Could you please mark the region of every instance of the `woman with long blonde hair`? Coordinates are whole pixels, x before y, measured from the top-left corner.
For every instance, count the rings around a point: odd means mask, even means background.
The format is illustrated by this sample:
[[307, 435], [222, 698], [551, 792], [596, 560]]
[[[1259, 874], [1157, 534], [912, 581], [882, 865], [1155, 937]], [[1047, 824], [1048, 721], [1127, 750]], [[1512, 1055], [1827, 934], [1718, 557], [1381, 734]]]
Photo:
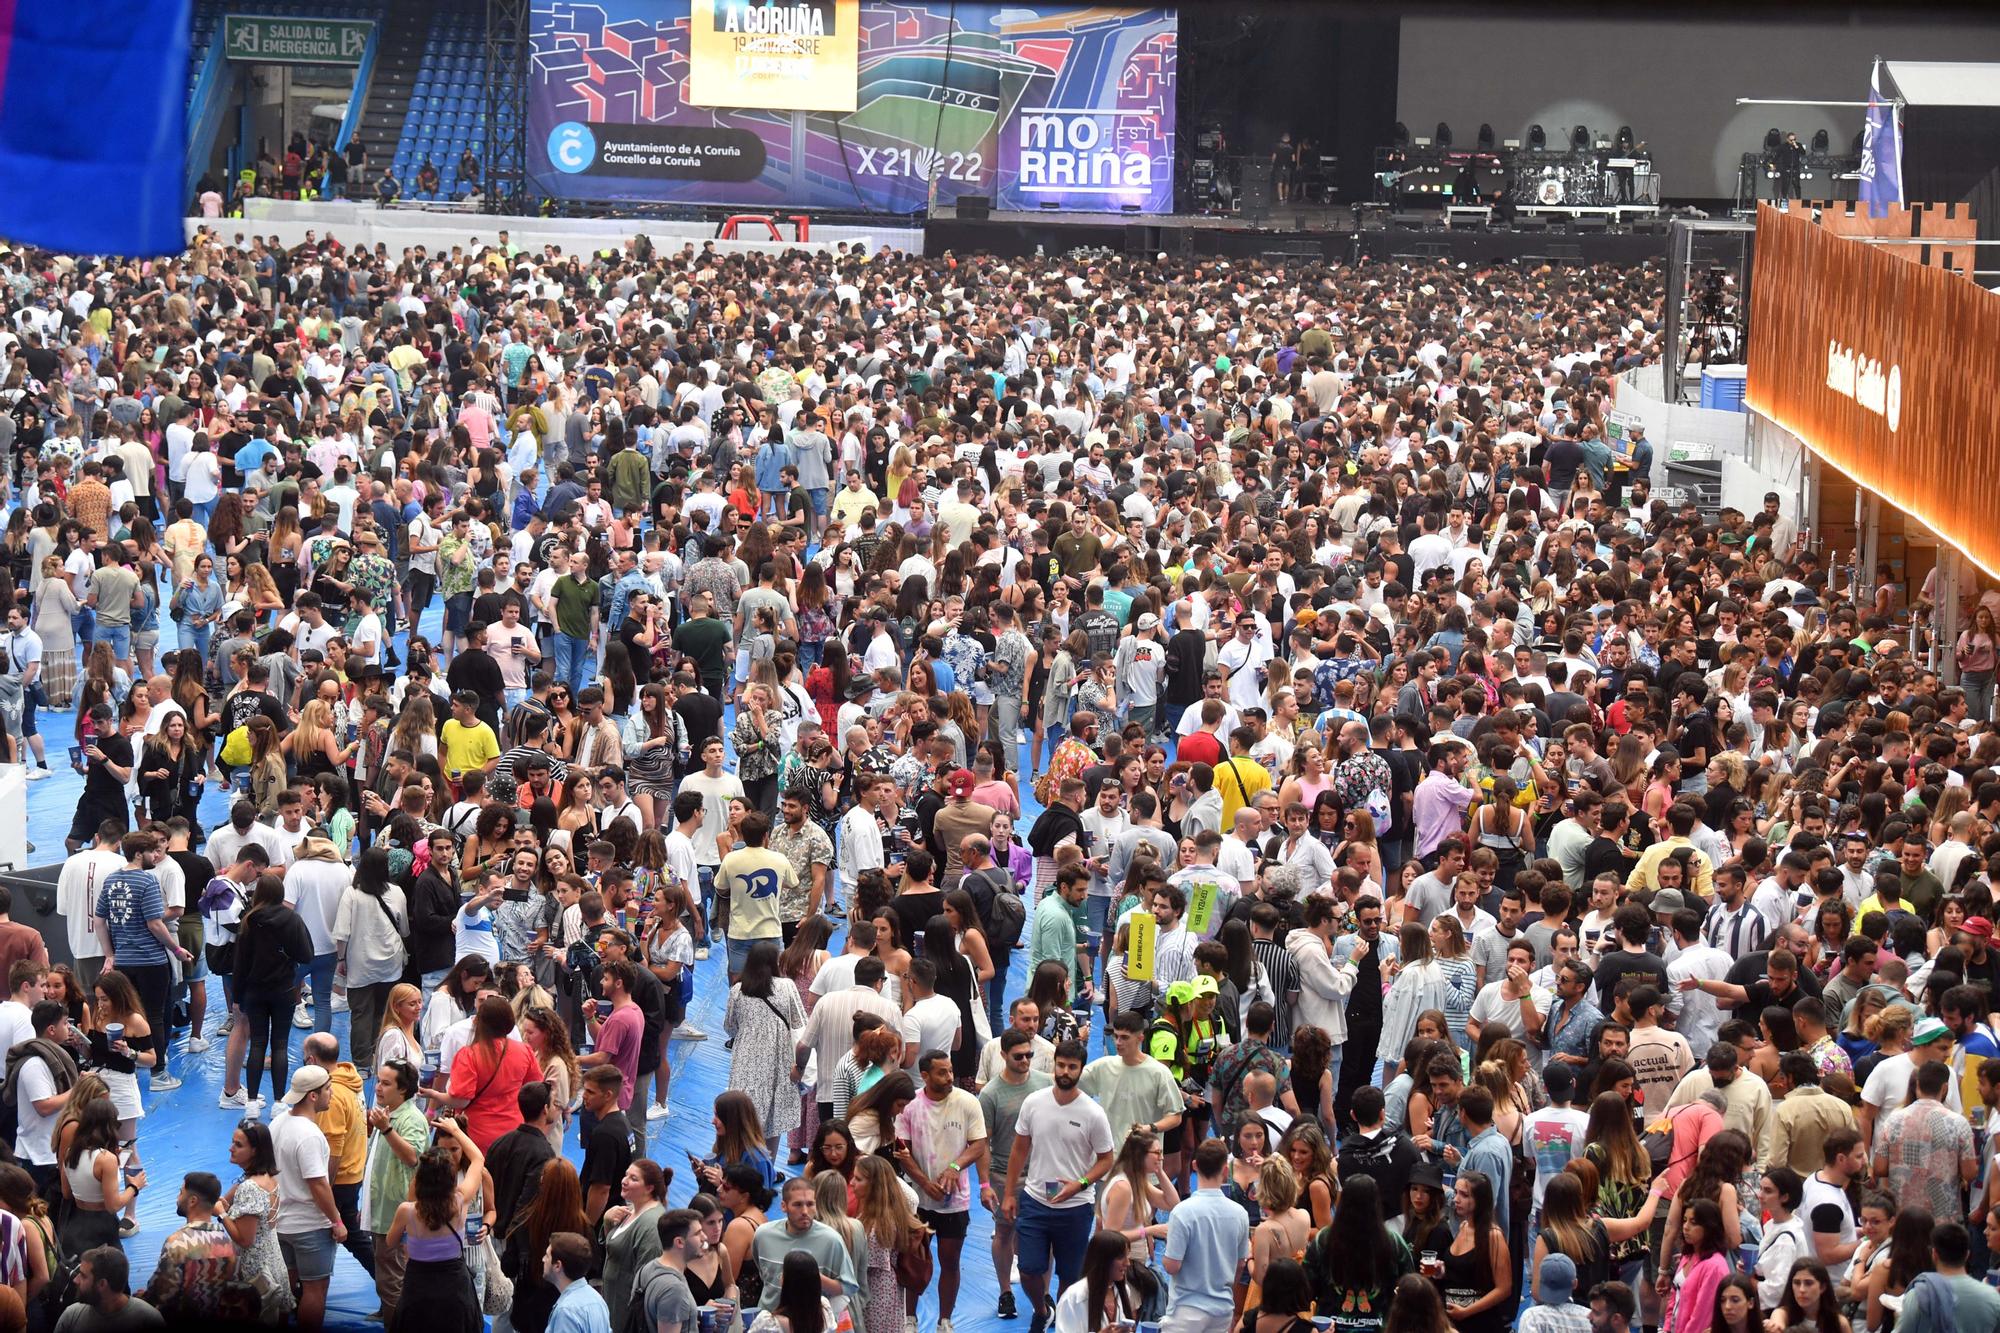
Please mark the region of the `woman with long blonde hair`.
[[29, 624], [43, 644], [42, 670], [37, 682], [44, 692], [44, 707], [65, 710], [71, 704], [76, 684], [76, 647], [73, 627], [78, 605], [65, 574], [61, 557], [50, 554], [41, 563], [41, 582], [34, 595]]
[[403, 751], [415, 758], [427, 753], [435, 756], [437, 752], [435, 717], [435, 707], [428, 692], [420, 692], [406, 702], [403, 712], [392, 729], [387, 748], [388, 753]]
[[296, 772], [300, 778], [309, 780], [323, 773], [341, 774], [360, 743], [358, 739], [343, 746], [337, 739], [333, 729], [331, 706], [325, 700], [316, 698], [309, 701], [301, 711], [297, 726], [284, 742], [284, 750], [291, 757]]
[[1154, 1241], [1164, 1239], [1167, 1229], [1163, 1218], [1181, 1202], [1176, 1189], [1164, 1168], [1164, 1156], [1159, 1136], [1147, 1126], [1135, 1124], [1125, 1136], [1112, 1170], [1099, 1194], [1097, 1221], [1099, 1231], [1114, 1231], [1126, 1239], [1133, 1262], [1148, 1266], [1152, 1261]]
[[268, 623], [287, 608], [288, 603], [281, 584], [277, 582], [271, 570], [258, 563], [245, 565], [243, 572], [248, 596], [248, 605], [260, 623]]
[[424, 1045], [418, 1029], [424, 1005], [424, 997], [420, 987], [407, 983], [398, 983], [389, 990], [376, 1040], [375, 1065], [377, 1073], [392, 1060], [402, 1060], [419, 1067], [423, 1064]]
[[[904, 1188], [887, 1159], [871, 1154], [858, 1159], [854, 1181], [855, 1213], [865, 1233], [868, 1252], [868, 1295], [861, 1322], [867, 1333], [902, 1329], [906, 1313], [906, 1297], [895, 1275], [896, 1256], [913, 1238], [928, 1237], [928, 1228], [917, 1218], [904, 1193]], [[919, 1293], [907, 1293], [908, 1303], [914, 1303]]]
[[288, 786], [283, 744], [275, 725], [268, 717], [259, 716], [253, 718], [246, 725], [251, 757], [246, 767], [249, 780], [249, 797], [264, 815], [276, 815], [279, 796]]

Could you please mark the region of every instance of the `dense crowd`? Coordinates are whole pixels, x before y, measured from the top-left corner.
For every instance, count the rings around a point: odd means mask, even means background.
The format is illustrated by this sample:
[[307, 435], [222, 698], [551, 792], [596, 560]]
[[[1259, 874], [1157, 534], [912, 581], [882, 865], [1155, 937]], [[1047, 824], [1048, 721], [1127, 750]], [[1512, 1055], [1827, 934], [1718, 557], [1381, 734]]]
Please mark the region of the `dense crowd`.
[[[0, 720], [31, 780], [51, 772], [38, 718], [73, 711], [81, 789], [58, 893], [70, 960], [52, 967], [36, 931], [0, 922], [9, 1165], [0, 1165], [0, 1324], [131, 1329], [168, 1317], [321, 1327], [335, 1265], [359, 1264], [391, 1329], [609, 1330], [908, 1333], [934, 1291], [937, 1326], [1026, 1316], [1033, 1331], [1464, 1333], [1994, 1328], [1984, 1111], [2000, 1097], [1992, 920], [2000, 744], [1990, 726], [1994, 623], [1982, 609], [1943, 678], [1900, 639], [1895, 596], [1830, 573], [1773, 496], [1753, 515], [1656, 500], [1649, 441], [1606, 431], [1613, 376], [1660, 353], [1660, 286], [1649, 271], [908, 256], [846, 248], [765, 256], [472, 244], [433, 254], [225, 234], [156, 265], [0, 255], [11, 315], [0, 427], [11, 456]], [[151, 1281], [130, 1291], [145, 1113], [221, 1038], [230, 1178], [188, 1172]], [[656, 1154], [678, 1070], [728, 1067], [708, 1154]], [[999, 1307], [961, 1310], [961, 1270], [990, 1262]], [[720, 1034], [690, 1028], [690, 1004], [726, 991]]]

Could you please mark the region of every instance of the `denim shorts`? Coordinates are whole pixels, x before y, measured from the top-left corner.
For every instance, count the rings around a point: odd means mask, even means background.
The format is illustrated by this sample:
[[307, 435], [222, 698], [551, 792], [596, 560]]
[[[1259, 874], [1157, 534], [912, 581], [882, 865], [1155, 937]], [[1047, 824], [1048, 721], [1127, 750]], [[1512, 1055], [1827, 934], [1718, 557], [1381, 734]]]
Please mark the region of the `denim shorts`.
[[329, 1280], [333, 1272], [336, 1247], [331, 1226], [304, 1233], [279, 1236], [280, 1245], [287, 1267], [293, 1271], [301, 1282]]
[[100, 619], [95, 626], [95, 640], [111, 643], [114, 658], [120, 660], [130, 660], [132, 643], [132, 632], [129, 624], [108, 624]]

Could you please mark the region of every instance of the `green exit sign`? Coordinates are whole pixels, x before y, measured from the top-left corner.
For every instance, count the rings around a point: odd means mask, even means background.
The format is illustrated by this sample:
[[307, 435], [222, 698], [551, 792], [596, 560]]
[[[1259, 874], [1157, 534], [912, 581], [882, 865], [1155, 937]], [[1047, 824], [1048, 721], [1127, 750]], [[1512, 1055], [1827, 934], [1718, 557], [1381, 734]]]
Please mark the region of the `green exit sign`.
[[324, 20], [231, 14], [224, 17], [225, 54], [229, 59], [267, 63], [313, 63], [357, 65], [361, 59], [374, 23], [363, 20]]

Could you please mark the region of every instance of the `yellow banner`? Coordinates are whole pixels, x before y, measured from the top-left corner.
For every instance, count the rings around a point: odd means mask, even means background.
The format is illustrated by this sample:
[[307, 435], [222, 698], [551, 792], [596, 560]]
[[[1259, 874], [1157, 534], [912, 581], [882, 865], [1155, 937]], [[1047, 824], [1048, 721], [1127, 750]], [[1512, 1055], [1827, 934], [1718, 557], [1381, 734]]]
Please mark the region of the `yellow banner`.
[[1211, 935], [1211, 922], [1220, 892], [1219, 887], [1213, 880], [1194, 884], [1190, 894], [1187, 912], [1187, 929], [1193, 934], [1205, 937]]
[[1126, 977], [1134, 981], [1151, 981], [1155, 971], [1155, 948], [1157, 933], [1157, 921], [1152, 913], [1136, 910], [1127, 917], [1127, 942]]
[[695, 106], [775, 110], [849, 112], [857, 110], [859, 0], [694, 0], [690, 14], [690, 61], [684, 101]]

